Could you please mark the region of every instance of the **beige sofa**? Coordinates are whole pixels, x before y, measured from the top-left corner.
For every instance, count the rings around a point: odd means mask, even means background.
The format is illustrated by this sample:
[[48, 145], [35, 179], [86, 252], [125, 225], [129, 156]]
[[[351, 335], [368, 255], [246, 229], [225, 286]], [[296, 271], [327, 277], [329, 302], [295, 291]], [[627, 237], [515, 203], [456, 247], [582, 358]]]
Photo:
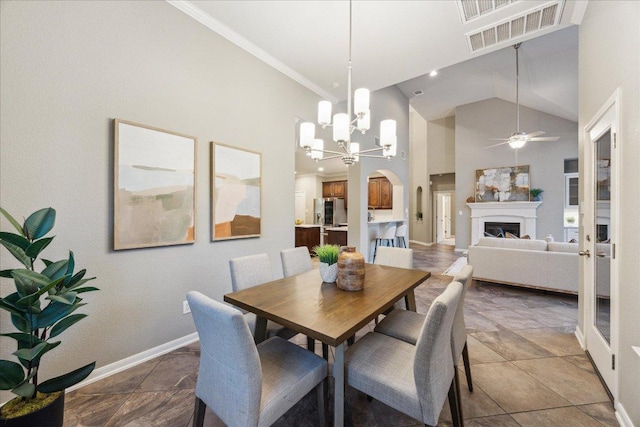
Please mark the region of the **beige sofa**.
[[579, 249], [577, 243], [547, 242], [543, 240], [536, 240], [482, 237], [475, 246], [469, 247], [468, 256], [468, 262], [474, 269], [473, 278], [477, 280], [523, 286], [565, 293], [577, 294], [579, 279]]

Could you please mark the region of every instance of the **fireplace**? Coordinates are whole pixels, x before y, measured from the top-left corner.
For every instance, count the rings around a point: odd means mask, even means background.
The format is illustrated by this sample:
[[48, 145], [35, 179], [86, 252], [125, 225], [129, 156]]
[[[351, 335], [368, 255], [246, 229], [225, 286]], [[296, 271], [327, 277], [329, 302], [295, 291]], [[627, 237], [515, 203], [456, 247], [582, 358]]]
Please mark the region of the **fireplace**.
[[520, 222], [484, 222], [484, 232], [489, 234], [493, 236], [502, 237], [506, 237], [506, 233], [512, 234], [520, 238]]
[[503, 229], [503, 231], [508, 231], [514, 234], [523, 235], [529, 235], [531, 239], [536, 239], [536, 229], [537, 209], [543, 202], [519, 202], [492, 202], [466, 203], [471, 210], [471, 245], [477, 244], [480, 237], [484, 236], [485, 224], [490, 223], [505, 223], [518, 224], [519, 228], [518, 233]]

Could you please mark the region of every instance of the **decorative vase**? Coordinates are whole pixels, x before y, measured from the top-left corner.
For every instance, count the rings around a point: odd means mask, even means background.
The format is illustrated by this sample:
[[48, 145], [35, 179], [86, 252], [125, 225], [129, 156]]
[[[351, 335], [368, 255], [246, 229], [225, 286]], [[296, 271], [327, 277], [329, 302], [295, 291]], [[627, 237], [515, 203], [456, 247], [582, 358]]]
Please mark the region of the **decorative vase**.
[[341, 289], [349, 291], [357, 291], [362, 290], [364, 286], [365, 270], [364, 256], [355, 250], [355, 247], [348, 247], [341, 247], [341, 252], [338, 259], [338, 263], [337, 286]]
[[0, 426], [5, 427], [31, 427], [35, 426], [42, 427], [63, 427], [64, 409], [64, 401], [65, 395], [64, 391], [59, 393], [59, 396], [48, 405], [28, 414], [18, 417], [5, 419], [0, 417]]
[[320, 275], [323, 281], [327, 283], [332, 283], [336, 282], [337, 277], [338, 273], [338, 264], [336, 263], [330, 265], [324, 262], [320, 262], [319, 271], [320, 271]]

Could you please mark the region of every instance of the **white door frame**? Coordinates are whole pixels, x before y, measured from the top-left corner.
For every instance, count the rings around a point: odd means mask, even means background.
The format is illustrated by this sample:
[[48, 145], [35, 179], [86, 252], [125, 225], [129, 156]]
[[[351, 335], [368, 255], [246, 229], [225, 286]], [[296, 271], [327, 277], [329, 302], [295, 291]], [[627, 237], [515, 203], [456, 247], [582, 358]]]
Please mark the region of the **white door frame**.
[[[584, 146], [584, 176], [583, 185], [584, 203], [582, 207], [583, 219], [583, 235], [580, 239], [582, 251], [590, 251], [591, 257], [583, 256], [582, 268], [584, 281], [583, 294], [584, 309], [583, 320], [584, 333], [583, 337], [585, 346], [614, 399], [614, 408], [618, 398], [618, 368], [612, 369], [613, 358], [618, 354], [619, 308], [619, 298], [618, 287], [620, 250], [619, 239], [619, 183], [620, 169], [619, 165], [620, 147], [622, 139], [619, 132], [619, 90], [618, 88], [585, 127], [583, 136]], [[611, 137], [615, 142], [611, 154], [611, 209], [610, 222], [614, 225], [610, 229], [611, 248], [612, 254], [610, 268], [610, 345], [606, 341], [594, 326], [595, 314], [595, 263], [596, 255], [595, 218], [596, 214], [594, 177], [597, 172], [594, 167], [595, 154], [594, 142], [607, 132], [611, 130]]]
[[[433, 191], [433, 211], [432, 215], [433, 221], [433, 240], [436, 244], [446, 237], [444, 234], [444, 228], [442, 233], [439, 233], [440, 228], [440, 224], [439, 220], [440, 216], [439, 212], [440, 208], [440, 199], [445, 195], [450, 195], [450, 200], [453, 198], [454, 190], [448, 190], [446, 191]], [[450, 201], [449, 205], [449, 218], [451, 219], [452, 211], [452, 204]], [[440, 240], [437, 239], [441, 236]]]

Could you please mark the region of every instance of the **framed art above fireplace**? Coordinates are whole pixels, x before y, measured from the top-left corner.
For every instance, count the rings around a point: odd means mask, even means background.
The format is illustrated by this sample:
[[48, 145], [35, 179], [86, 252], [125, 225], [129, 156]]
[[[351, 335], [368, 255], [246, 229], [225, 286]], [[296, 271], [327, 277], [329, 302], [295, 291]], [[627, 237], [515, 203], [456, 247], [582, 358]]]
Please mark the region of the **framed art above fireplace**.
[[529, 165], [520, 166], [513, 166], [482, 169], [476, 170], [475, 194], [475, 202], [497, 202], [530, 201], [529, 184]]

